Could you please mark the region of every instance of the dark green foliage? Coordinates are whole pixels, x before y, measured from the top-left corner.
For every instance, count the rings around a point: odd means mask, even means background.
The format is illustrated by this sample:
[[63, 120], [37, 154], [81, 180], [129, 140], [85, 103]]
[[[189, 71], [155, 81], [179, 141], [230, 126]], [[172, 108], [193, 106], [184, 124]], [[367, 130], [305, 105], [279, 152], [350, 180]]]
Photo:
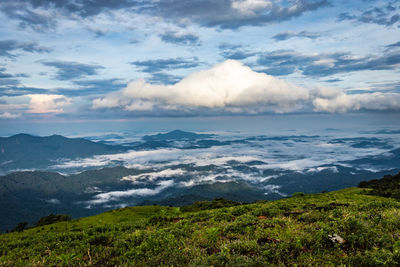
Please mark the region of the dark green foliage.
[[381, 179], [375, 179], [373, 180], [360, 182], [359, 187], [362, 188], [371, 188], [372, 190], [368, 192], [368, 194], [380, 196], [387, 197], [395, 198], [400, 200], [400, 173], [399, 173], [395, 175], [386, 175]]
[[41, 226], [50, 224], [58, 222], [66, 221], [70, 221], [71, 219], [72, 218], [68, 215], [61, 214], [53, 215], [55, 214], [51, 214], [43, 217], [38, 220], [38, 222], [34, 225], [37, 226]]
[[294, 197], [301, 197], [305, 195], [303, 192], [296, 192], [291, 195]]
[[[80, 173], [67, 176], [51, 172], [34, 171], [16, 172], [4, 176], [0, 176], [0, 217], [3, 221], [0, 225], [0, 232], [15, 226], [19, 222], [23, 220], [30, 224], [34, 224], [42, 217], [51, 213], [58, 213], [71, 214], [72, 217], [83, 217], [98, 214], [107, 210], [101, 207], [95, 207], [91, 209], [87, 209], [82, 205], [73, 204], [78, 201], [84, 201], [90, 199], [92, 195], [86, 190], [96, 187], [107, 187], [113, 184], [115, 189], [124, 189], [124, 183], [119, 181], [123, 176], [138, 174], [137, 170], [130, 169], [123, 167], [114, 167], [97, 170], [91, 170]], [[56, 200], [53, 203], [49, 202], [50, 199]]]
[[[132, 185], [130, 181], [120, 181], [125, 176], [141, 174], [144, 170], [132, 169], [120, 166], [95, 170], [90, 170], [67, 176], [52, 172], [32, 171], [16, 172], [0, 177], [0, 217], [3, 221], [0, 225], [0, 232], [15, 226], [19, 222], [24, 220], [33, 225], [42, 217], [51, 213], [58, 214], [70, 214], [73, 218], [90, 216], [104, 212], [109, 209], [101, 205], [96, 205], [89, 209], [84, 205], [75, 203], [91, 200], [98, 190], [116, 191], [131, 189]], [[241, 202], [251, 202], [257, 199], [262, 199], [266, 197], [263, 191], [252, 185], [242, 182], [218, 182], [211, 184], [201, 184], [186, 188], [172, 188], [163, 193], [155, 198], [151, 196], [148, 200], [136, 203], [140, 200], [135, 197], [126, 201], [131, 205], [146, 205], [159, 204], [165, 206], [181, 206], [190, 205], [197, 201], [211, 200], [217, 197], [221, 197]], [[222, 199], [216, 201], [200, 203], [196, 206], [187, 208], [192, 210], [212, 207], [217, 208], [236, 204]], [[171, 199], [171, 195], [176, 196]]]
[[230, 207], [240, 205], [240, 203], [234, 201], [228, 200], [221, 198], [217, 198], [210, 201], [200, 201], [194, 203], [194, 204], [187, 206], [180, 207], [181, 211], [197, 211], [211, 209], [215, 209], [225, 207]]
[[21, 232], [25, 229], [28, 224], [27, 222], [20, 222], [15, 228], [10, 231], [13, 232]]

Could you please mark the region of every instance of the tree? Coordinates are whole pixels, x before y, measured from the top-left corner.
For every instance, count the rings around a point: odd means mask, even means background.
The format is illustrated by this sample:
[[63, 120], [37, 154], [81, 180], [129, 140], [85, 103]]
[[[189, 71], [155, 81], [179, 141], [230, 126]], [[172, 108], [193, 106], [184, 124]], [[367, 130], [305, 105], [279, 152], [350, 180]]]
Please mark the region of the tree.
[[13, 232], [21, 232], [25, 229], [28, 224], [27, 222], [20, 222], [15, 228], [10, 231]]

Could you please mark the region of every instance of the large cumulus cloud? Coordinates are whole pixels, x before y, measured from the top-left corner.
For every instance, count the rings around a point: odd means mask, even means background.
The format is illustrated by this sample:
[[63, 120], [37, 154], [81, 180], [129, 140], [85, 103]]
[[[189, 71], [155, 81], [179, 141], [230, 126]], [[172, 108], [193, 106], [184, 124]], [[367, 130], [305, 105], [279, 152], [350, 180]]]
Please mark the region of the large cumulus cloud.
[[363, 94], [348, 94], [338, 89], [332, 88], [304, 88], [266, 74], [253, 71], [250, 67], [244, 65], [238, 61], [232, 60], [227, 60], [208, 69], [193, 73], [173, 85], [158, 85], [147, 83], [143, 80], [137, 80], [132, 82], [125, 88], [119, 91], [111, 93], [101, 98], [94, 99], [92, 105], [93, 109], [120, 108], [128, 111], [151, 112], [155, 109], [181, 111], [194, 110], [222, 111], [230, 113], [259, 113], [268, 112], [283, 113], [308, 109], [320, 112], [342, 112], [362, 110], [400, 110], [400, 93], [383, 93], [379, 92]]
[[284, 81], [262, 73], [255, 72], [248, 67], [237, 61], [233, 60], [228, 60], [209, 69], [191, 74], [177, 83], [172, 85], [156, 85], [147, 83], [142, 80], [138, 80], [131, 83], [123, 90], [93, 101], [93, 108], [106, 108], [121, 107], [127, 110], [151, 110], [154, 105], [168, 109], [176, 109], [181, 107], [188, 108], [206, 108], [210, 109], [227, 108], [242, 108], [258, 106], [268, 107], [275, 112], [284, 112], [293, 110], [301, 101], [309, 99], [309, 94], [307, 90]]

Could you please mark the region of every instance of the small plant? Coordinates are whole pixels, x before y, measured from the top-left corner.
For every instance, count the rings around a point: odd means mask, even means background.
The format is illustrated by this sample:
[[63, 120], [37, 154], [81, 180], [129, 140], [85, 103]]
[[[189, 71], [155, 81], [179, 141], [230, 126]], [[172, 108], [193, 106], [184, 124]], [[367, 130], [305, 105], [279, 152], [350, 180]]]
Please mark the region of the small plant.
[[75, 253], [71, 253], [69, 254], [62, 254], [57, 257], [58, 260], [60, 265], [64, 267], [74, 266], [74, 263], [76, 258], [76, 254]]
[[211, 227], [206, 230], [207, 234], [207, 239], [209, 243], [210, 246], [214, 246], [218, 240], [219, 238], [219, 233], [220, 233], [219, 229], [215, 228], [216, 227]]

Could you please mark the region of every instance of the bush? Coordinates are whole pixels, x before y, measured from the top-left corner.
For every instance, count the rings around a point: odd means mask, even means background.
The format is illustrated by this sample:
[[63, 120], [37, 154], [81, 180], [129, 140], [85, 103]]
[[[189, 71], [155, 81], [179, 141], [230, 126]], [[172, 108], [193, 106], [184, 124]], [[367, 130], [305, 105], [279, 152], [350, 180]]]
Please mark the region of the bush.
[[207, 239], [210, 246], [214, 246], [218, 240], [219, 238], [220, 232], [218, 228], [212, 227], [213, 228], [208, 228], [206, 231], [207, 235]]
[[51, 214], [43, 217], [38, 220], [38, 222], [34, 225], [38, 226], [42, 226], [55, 223], [58, 222], [66, 221], [70, 221], [71, 219], [72, 218], [68, 215], [62, 214], [53, 215], [55, 214]]
[[20, 222], [15, 228], [10, 231], [13, 232], [21, 232], [25, 229], [28, 224], [27, 222]]
[[236, 207], [232, 210], [231, 214], [232, 212], [232, 215], [237, 216], [239, 216], [244, 214], [248, 212], [250, 210], [247, 207], [243, 206], [238, 206], [240, 207]]
[[213, 218], [213, 220], [217, 222], [224, 221], [231, 221], [234, 217], [229, 211], [225, 210], [220, 210], [216, 212]]

